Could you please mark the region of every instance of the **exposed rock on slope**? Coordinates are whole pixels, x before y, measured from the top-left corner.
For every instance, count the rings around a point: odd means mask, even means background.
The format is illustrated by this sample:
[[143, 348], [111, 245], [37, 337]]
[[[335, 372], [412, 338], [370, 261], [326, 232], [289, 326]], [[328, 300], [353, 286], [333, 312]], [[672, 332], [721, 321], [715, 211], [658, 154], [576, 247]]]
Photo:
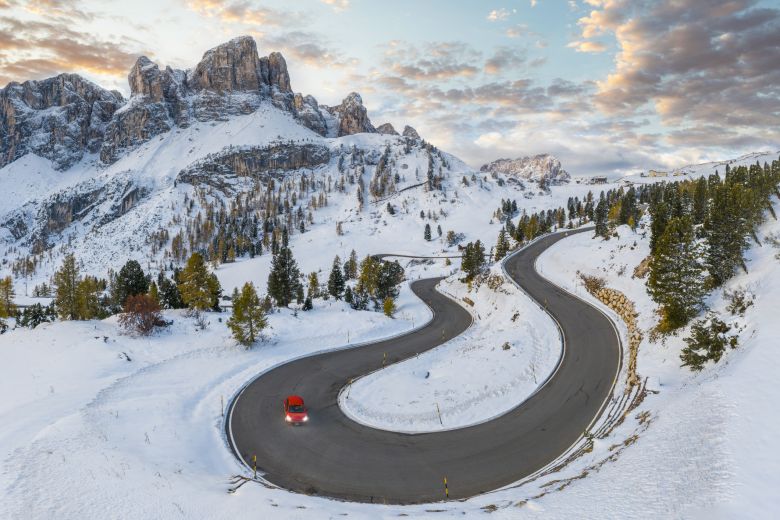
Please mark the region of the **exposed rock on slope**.
[[304, 168], [314, 168], [327, 163], [330, 159], [330, 152], [327, 147], [319, 145], [278, 144], [266, 147], [253, 147], [235, 150], [233, 149], [207, 158], [181, 172], [178, 176], [179, 181], [195, 185], [206, 184], [213, 186], [225, 191], [228, 185], [225, 180], [238, 176], [259, 178], [267, 174], [283, 173]]
[[420, 135], [418, 133], [413, 127], [406, 125], [403, 130], [402, 135], [405, 137], [416, 139], [420, 139]]
[[106, 90], [75, 74], [63, 74], [40, 81], [27, 81], [21, 84], [11, 83], [0, 91], [0, 168], [28, 153], [33, 153], [51, 160], [58, 169], [66, 169], [82, 158], [85, 152], [96, 152], [100, 149], [107, 124], [123, 101], [122, 97], [116, 93]]
[[542, 154], [531, 157], [526, 157], [515, 159], [499, 159], [481, 167], [480, 172], [500, 173], [532, 181], [538, 181], [545, 179], [554, 184], [567, 183], [570, 179], [570, 175], [563, 169], [559, 160], [553, 156], [548, 154]]
[[352, 92], [344, 99], [340, 105], [327, 109], [338, 119], [337, 134], [338, 137], [360, 133], [376, 133], [377, 131], [371, 123], [361, 97], [358, 93]]
[[391, 123], [385, 123], [376, 128], [377, 133], [385, 135], [399, 135], [397, 131], [396, 131]]

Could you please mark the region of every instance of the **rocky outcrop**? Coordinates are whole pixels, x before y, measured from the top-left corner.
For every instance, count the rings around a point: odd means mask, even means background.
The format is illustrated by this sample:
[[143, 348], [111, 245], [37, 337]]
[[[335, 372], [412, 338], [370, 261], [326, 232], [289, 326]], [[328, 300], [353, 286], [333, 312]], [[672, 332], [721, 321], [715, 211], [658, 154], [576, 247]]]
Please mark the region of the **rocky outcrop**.
[[526, 157], [515, 159], [500, 159], [484, 165], [479, 170], [483, 172], [498, 173], [533, 181], [539, 181], [544, 180], [548, 181], [552, 184], [560, 184], [569, 182], [570, 176], [562, 167], [560, 161], [552, 155], [546, 154], [542, 154], [531, 157]]
[[101, 160], [107, 163], [114, 162], [123, 152], [175, 127], [186, 127], [193, 121], [206, 121], [225, 120], [232, 116], [253, 113], [264, 100], [269, 100], [278, 108], [289, 112], [305, 126], [321, 135], [327, 135], [327, 124], [316, 100], [312, 97], [292, 93], [286, 61], [280, 53], [275, 52], [266, 57], [259, 57], [254, 38], [245, 35], [207, 51], [196, 67], [188, 72], [167, 68], [162, 70], [146, 57], [139, 58], [128, 76], [132, 96], [127, 105], [119, 110], [109, 126], [101, 151]]
[[385, 135], [392, 135], [399, 136], [398, 132], [396, 131], [391, 123], [385, 123], [376, 128], [377, 133]]
[[204, 184], [210, 185], [223, 191], [227, 191], [230, 179], [237, 177], [250, 177], [261, 179], [303, 168], [314, 168], [328, 163], [330, 159], [330, 150], [325, 146], [310, 144], [301, 145], [295, 144], [279, 144], [266, 147], [252, 147], [228, 151], [210, 156], [179, 173], [177, 180], [195, 185]]
[[344, 99], [340, 105], [327, 108], [338, 120], [337, 130], [338, 137], [360, 133], [376, 133], [376, 130], [371, 123], [361, 97], [358, 93], [352, 92]]
[[134, 147], [160, 134], [168, 131], [175, 126], [186, 127], [190, 122], [190, 111], [185, 95], [185, 72], [175, 71], [169, 67], [161, 71], [159, 66], [143, 55], [138, 59], [128, 75], [128, 80], [131, 90], [131, 98], [127, 105], [117, 111], [108, 126], [100, 152], [100, 159], [106, 163], [114, 162], [123, 150]]
[[325, 117], [319, 108], [317, 100], [311, 95], [304, 96], [297, 93], [293, 97], [293, 104], [292, 108], [297, 119], [306, 127], [323, 136], [327, 135], [328, 127]]
[[413, 127], [406, 125], [402, 133], [403, 136], [409, 138], [416, 139], [420, 139], [420, 135], [418, 133]]
[[10, 84], [0, 91], [0, 168], [28, 153], [33, 153], [51, 160], [57, 169], [66, 169], [82, 158], [85, 152], [96, 153], [100, 150], [107, 124], [123, 101], [121, 95], [106, 90], [75, 74], [63, 74], [44, 80]]

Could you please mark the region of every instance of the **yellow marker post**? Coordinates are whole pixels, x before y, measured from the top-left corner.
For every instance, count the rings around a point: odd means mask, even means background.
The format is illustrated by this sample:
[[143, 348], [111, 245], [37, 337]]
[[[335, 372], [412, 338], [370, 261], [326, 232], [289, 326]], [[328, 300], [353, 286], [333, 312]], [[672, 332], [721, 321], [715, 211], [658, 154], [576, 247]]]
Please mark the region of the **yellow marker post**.
[[445, 495], [447, 499], [449, 497], [448, 486], [447, 478], [445, 476], [444, 479], [444, 483]]
[[257, 479], [257, 463], [256, 455], [253, 455], [252, 459], [253, 463], [254, 479]]

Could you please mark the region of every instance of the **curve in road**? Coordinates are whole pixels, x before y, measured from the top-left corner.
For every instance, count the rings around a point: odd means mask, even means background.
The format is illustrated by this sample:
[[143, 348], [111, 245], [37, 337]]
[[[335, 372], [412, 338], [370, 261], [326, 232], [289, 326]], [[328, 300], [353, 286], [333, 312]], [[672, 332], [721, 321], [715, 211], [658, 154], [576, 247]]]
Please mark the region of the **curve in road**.
[[[337, 405], [339, 391], [351, 380], [381, 367], [385, 352], [390, 364], [437, 346], [463, 332], [471, 323], [471, 315], [454, 301], [434, 289], [440, 279], [425, 279], [412, 283], [412, 290], [432, 308], [433, 318], [426, 326], [405, 335], [355, 348], [324, 353], [292, 361], [268, 371], [245, 386], [232, 401], [226, 421], [226, 432], [232, 450], [245, 465], [256, 455], [258, 467], [269, 482], [294, 491], [354, 501], [409, 504], [444, 500], [443, 478], [447, 476], [450, 498], [465, 498], [505, 486], [530, 475], [557, 458], [577, 441], [603, 410], [615, 384], [622, 360], [620, 342], [616, 329], [604, 313], [544, 279], [534, 268], [535, 261], [544, 250], [573, 232], [548, 235], [512, 255], [505, 263], [505, 272], [558, 321], [566, 348], [554, 373], [527, 401], [492, 421], [461, 429], [434, 433], [404, 434], [374, 429], [349, 420]], [[311, 421], [303, 427], [292, 427], [283, 421], [282, 400], [289, 394], [303, 395], [309, 409]]]

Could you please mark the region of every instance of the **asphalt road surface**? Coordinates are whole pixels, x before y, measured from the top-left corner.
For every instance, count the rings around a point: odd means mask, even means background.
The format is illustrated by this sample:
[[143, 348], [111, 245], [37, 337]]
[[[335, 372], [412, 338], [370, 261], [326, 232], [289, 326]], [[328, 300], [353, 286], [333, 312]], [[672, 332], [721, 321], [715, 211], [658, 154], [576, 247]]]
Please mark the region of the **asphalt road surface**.
[[[616, 330], [603, 313], [553, 285], [537, 273], [533, 264], [541, 252], [566, 235], [556, 234], [545, 237], [512, 256], [506, 263], [506, 272], [557, 319], [565, 339], [564, 352], [556, 372], [533, 396], [506, 414], [488, 422], [458, 430], [421, 434], [402, 434], [374, 429], [352, 422], [341, 411], [337, 403], [339, 391], [352, 379], [380, 368], [386, 352], [388, 365], [440, 345], [467, 329], [472, 321], [469, 312], [434, 289], [440, 279], [423, 279], [412, 284], [412, 290], [434, 310], [434, 319], [424, 328], [396, 338], [356, 348], [320, 354], [289, 362], [268, 372], [248, 384], [231, 403], [226, 428], [231, 448], [249, 466], [256, 454], [258, 469], [269, 482], [294, 491], [354, 501], [388, 503], [419, 503], [445, 500], [443, 478], [447, 477], [450, 498], [466, 498], [516, 482], [542, 468], [567, 450], [600, 414], [612, 390], [621, 362], [621, 350]], [[302, 395], [309, 410], [310, 421], [302, 426], [292, 426], [284, 422], [282, 402], [290, 394]]]

